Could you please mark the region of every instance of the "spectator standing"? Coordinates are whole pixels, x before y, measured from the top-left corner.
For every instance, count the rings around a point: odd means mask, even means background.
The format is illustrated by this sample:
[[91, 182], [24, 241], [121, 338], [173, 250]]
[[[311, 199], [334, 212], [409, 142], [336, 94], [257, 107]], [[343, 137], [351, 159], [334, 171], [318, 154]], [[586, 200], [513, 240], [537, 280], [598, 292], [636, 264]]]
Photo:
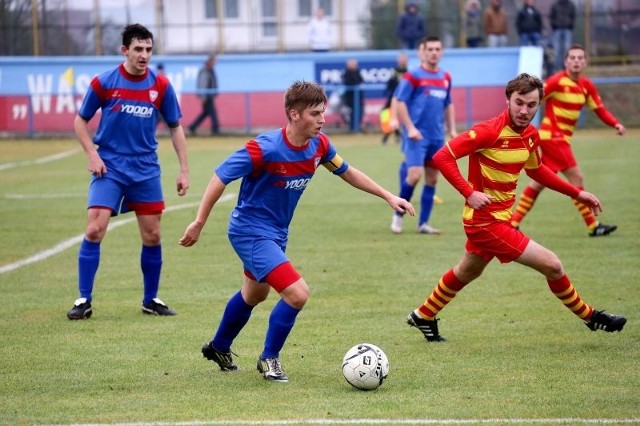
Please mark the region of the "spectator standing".
[[573, 43], [573, 31], [575, 23], [576, 12], [576, 8], [571, 0], [556, 0], [553, 4], [550, 11], [550, 24], [552, 31], [552, 41], [554, 53], [554, 72], [563, 69], [565, 55], [569, 48]]
[[364, 94], [359, 86], [364, 82], [356, 58], [350, 58], [346, 64], [346, 68], [343, 73], [342, 77], [342, 81], [345, 86], [345, 92], [343, 96], [344, 103], [349, 109], [349, 123], [351, 131], [356, 132], [360, 130], [363, 114], [364, 116]]
[[540, 46], [543, 25], [542, 22], [542, 16], [538, 9], [535, 6], [535, 0], [524, 0], [523, 6], [518, 13], [516, 22], [516, 26], [519, 37], [520, 46]]
[[313, 52], [329, 52], [333, 35], [332, 31], [331, 24], [326, 17], [323, 8], [318, 8], [315, 15], [310, 21], [308, 28], [308, 32], [310, 47]]
[[408, 55], [404, 53], [398, 54], [396, 65], [391, 76], [387, 82], [385, 90], [386, 101], [382, 109], [383, 111], [388, 109], [389, 119], [389, 125], [390, 131], [384, 134], [382, 140], [382, 144], [386, 144], [389, 137], [393, 132], [396, 137], [396, 141], [399, 142], [400, 138], [400, 129], [399, 131], [396, 112], [392, 108], [392, 101], [395, 90], [398, 85], [400, 80], [408, 70]]
[[198, 97], [201, 102], [201, 112], [189, 126], [190, 135], [195, 135], [197, 127], [207, 118], [210, 118], [211, 130], [211, 135], [219, 134], [219, 123], [214, 100], [217, 95], [218, 84], [215, 69], [215, 65], [216, 59], [215, 55], [210, 55], [204, 65], [199, 71], [197, 78]]
[[[178, 196], [184, 196], [189, 188], [189, 175], [185, 135], [180, 124], [181, 112], [175, 91], [166, 77], [149, 69], [154, 43], [152, 32], [140, 24], [133, 24], [125, 27], [122, 33], [121, 53], [126, 57], [124, 63], [93, 78], [73, 123], [75, 134], [87, 156], [87, 169], [91, 176], [88, 193], [86, 229], [78, 254], [78, 289], [80, 295], [66, 315], [71, 321], [92, 317], [92, 292], [101, 257], [101, 243], [106, 235], [111, 216], [135, 211], [141, 242], [140, 263], [143, 285], [142, 312], [150, 315], [171, 316], [176, 313], [157, 297], [162, 269], [161, 218], [165, 206], [161, 181], [161, 170], [157, 152], [159, 141], [155, 138], [158, 115], [162, 114], [169, 128], [173, 146], [178, 158], [180, 169], [176, 182]], [[92, 138], [89, 123], [98, 110], [102, 111], [97, 130]]]
[[464, 24], [467, 47], [474, 48], [479, 47], [483, 39], [483, 26], [481, 8], [479, 0], [467, 0], [465, 11], [465, 17]]
[[415, 2], [409, 1], [405, 7], [405, 11], [399, 18], [396, 25], [396, 34], [400, 41], [402, 48], [412, 50], [417, 48], [418, 42], [426, 35], [426, 29], [423, 16], [420, 14], [419, 7]]
[[503, 47], [507, 46], [507, 36], [508, 28], [507, 17], [502, 7], [501, 0], [491, 0], [490, 6], [484, 11], [483, 18], [483, 25], [488, 47]]

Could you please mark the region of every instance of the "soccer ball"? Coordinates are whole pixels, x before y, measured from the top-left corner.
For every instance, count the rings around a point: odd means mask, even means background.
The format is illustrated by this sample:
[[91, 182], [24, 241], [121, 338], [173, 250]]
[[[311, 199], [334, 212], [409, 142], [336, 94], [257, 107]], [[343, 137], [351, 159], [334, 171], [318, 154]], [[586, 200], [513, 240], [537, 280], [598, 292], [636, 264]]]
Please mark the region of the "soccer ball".
[[342, 368], [343, 375], [348, 383], [357, 388], [363, 390], [372, 390], [379, 387], [387, 376], [389, 372], [389, 364], [387, 356], [378, 346], [367, 343], [361, 343], [350, 348], [346, 353], [343, 359]]

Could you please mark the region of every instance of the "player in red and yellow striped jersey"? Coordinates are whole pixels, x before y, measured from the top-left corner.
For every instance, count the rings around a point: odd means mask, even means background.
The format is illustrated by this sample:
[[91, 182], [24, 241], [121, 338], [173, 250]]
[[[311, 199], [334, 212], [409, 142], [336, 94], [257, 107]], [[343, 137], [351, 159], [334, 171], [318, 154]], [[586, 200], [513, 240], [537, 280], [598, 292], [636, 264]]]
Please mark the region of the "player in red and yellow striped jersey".
[[[543, 91], [543, 82], [536, 77], [521, 73], [506, 86], [507, 110], [498, 116], [474, 126], [468, 131], [454, 138], [435, 154], [433, 160], [440, 172], [465, 198], [463, 222], [467, 240], [463, 258], [441, 277], [436, 287], [423, 304], [409, 314], [407, 321], [409, 325], [418, 328], [429, 342], [446, 340], [439, 334], [436, 315], [448, 304], [463, 287], [481, 275], [485, 268], [495, 256], [502, 263], [514, 261], [536, 270], [545, 276], [549, 287], [556, 297], [592, 330], [621, 331], [626, 322], [626, 318], [596, 310], [582, 300], [565, 273], [562, 265], [556, 254], [532, 240], [510, 224], [512, 207], [515, 201], [516, 186], [520, 173], [524, 168], [527, 175], [546, 186], [582, 202], [597, 214], [601, 211], [600, 203], [595, 196], [563, 180], [541, 162], [538, 152], [539, 138], [538, 132], [530, 123], [538, 109]], [[468, 155], [468, 179], [464, 178], [458, 169], [457, 160]]]
[[[583, 188], [583, 175], [571, 150], [571, 139], [582, 109], [586, 105], [595, 112], [604, 123], [615, 128], [619, 136], [625, 134], [625, 128], [604, 106], [594, 83], [582, 74], [588, 65], [584, 48], [579, 45], [572, 45], [565, 55], [565, 69], [549, 77], [544, 84], [545, 115], [539, 130], [541, 141], [542, 160], [552, 171], [564, 174], [568, 181], [579, 188]], [[517, 227], [531, 209], [544, 186], [534, 180], [524, 189], [512, 218], [512, 226]], [[588, 207], [574, 199], [574, 203], [580, 212], [589, 231], [589, 236], [600, 236], [607, 235], [617, 229], [617, 225], [608, 225], [600, 223]]]

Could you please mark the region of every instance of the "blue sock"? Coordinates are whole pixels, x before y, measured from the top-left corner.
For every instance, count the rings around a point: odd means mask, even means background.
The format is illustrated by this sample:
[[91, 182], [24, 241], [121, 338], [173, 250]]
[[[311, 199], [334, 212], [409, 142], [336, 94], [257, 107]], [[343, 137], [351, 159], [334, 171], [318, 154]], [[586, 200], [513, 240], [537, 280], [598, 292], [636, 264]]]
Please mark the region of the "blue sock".
[[407, 169], [406, 161], [403, 161], [400, 166], [399, 171], [399, 186], [401, 189], [403, 185], [406, 181], [407, 173], [408, 167]]
[[430, 216], [433, 206], [433, 198], [435, 194], [435, 186], [430, 186], [424, 185], [421, 197], [420, 213], [419, 220], [419, 226], [429, 221]]
[[237, 336], [248, 321], [251, 315], [254, 306], [247, 304], [244, 300], [239, 290], [238, 292], [231, 297], [227, 303], [225, 310], [215, 335], [211, 342], [215, 348], [223, 352], [229, 352], [232, 343]]
[[92, 300], [92, 293], [95, 277], [98, 269], [100, 258], [100, 243], [94, 243], [87, 240], [83, 239], [80, 246], [78, 258], [78, 285], [80, 296], [90, 301]]
[[[410, 202], [414, 192], [415, 188], [407, 184], [406, 180], [408, 172], [406, 161], [403, 161], [400, 166], [399, 170], [399, 174], [400, 192], [399, 196], [404, 199]], [[403, 215], [397, 212], [396, 211], [396, 215], [401, 216]]]
[[162, 257], [162, 250], [161, 245], [153, 246], [144, 246], [143, 244], [141, 252], [140, 263], [143, 275], [144, 291], [143, 304], [149, 303], [152, 299], [157, 297], [163, 260]]
[[260, 358], [278, 358], [280, 351], [283, 347], [288, 336], [295, 323], [296, 318], [300, 310], [296, 309], [289, 305], [281, 299], [275, 306], [272, 311], [269, 320], [269, 324], [266, 336], [264, 349]]

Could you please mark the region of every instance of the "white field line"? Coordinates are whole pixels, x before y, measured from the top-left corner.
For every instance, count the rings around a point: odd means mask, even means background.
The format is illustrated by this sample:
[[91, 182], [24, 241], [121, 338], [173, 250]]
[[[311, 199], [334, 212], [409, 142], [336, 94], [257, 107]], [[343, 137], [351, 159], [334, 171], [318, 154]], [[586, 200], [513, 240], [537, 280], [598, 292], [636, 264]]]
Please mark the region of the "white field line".
[[18, 167], [22, 167], [29, 166], [35, 164], [43, 164], [54, 161], [62, 159], [76, 154], [82, 150], [77, 148], [72, 150], [64, 151], [59, 153], [44, 157], [38, 158], [34, 160], [29, 160], [25, 161], [0, 164], [0, 171]]
[[506, 419], [494, 418], [496, 419], [307, 419], [267, 420], [263, 421], [253, 420], [224, 420], [169, 422], [146, 422], [103, 424], [74, 424], [68, 426], [216, 426], [239, 425], [271, 425], [275, 426], [286, 425], [463, 425], [486, 424], [514, 425], [525, 424], [577, 425], [608, 424], [640, 424], [640, 418], [613, 419], [603, 418], [598, 419], [580, 418], [549, 418], [541, 419], [537, 418], [531, 419], [522, 418]]
[[73, 198], [86, 197], [86, 193], [52, 193], [34, 194], [12, 193], [7, 193], [9, 194], [4, 194], [3, 198], [10, 199], [22, 200], [35, 199], [52, 199]]
[[[6, 265], [0, 266], [0, 274], [12, 271], [33, 263], [44, 260], [76, 245], [80, 243], [84, 237], [84, 234], [67, 239], [50, 248], [18, 261]], [[106, 230], [109, 231], [123, 225], [127, 224], [136, 220], [135, 216], [111, 222]], [[198, 206], [199, 202], [195, 203], [190, 203], [173, 206], [165, 209], [165, 212], [170, 212], [192, 207]], [[224, 194], [219, 200], [219, 202], [225, 202], [235, 197], [235, 194]]]

